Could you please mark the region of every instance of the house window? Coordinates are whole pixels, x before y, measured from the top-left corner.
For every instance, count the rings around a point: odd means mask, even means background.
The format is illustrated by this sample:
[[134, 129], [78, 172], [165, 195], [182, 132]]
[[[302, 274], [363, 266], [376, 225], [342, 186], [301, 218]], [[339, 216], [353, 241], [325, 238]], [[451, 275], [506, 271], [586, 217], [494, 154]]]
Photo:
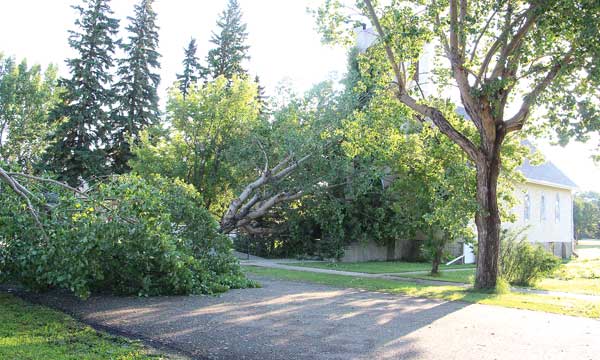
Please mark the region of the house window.
[[556, 194], [555, 205], [555, 223], [559, 223], [560, 221], [560, 199], [559, 194]]
[[529, 221], [530, 219], [530, 214], [531, 204], [529, 192], [525, 194], [524, 205], [524, 219], [525, 221]]
[[546, 212], [545, 195], [543, 194], [541, 195], [540, 210], [540, 222], [542, 222], [546, 220]]

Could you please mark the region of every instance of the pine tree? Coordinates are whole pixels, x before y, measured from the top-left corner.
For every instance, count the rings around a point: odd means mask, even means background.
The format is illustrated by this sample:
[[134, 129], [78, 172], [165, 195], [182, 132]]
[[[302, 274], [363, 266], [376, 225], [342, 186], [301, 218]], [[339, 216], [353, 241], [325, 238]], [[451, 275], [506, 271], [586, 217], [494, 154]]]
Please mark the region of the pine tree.
[[207, 57], [208, 69], [208, 74], [214, 78], [223, 75], [230, 80], [234, 75], [246, 75], [247, 73], [242, 66], [243, 61], [249, 59], [247, 52], [250, 47], [244, 44], [247, 39], [246, 24], [242, 23], [242, 13], [239, 4], [237, 0], [229, 0], [228, 6], [217, 22], [217, 25], [220, 30], [218, 33], [214, 32], [211, 41], [216, 47], [210, 50]]
[[157, 16], [152, 7], [154, 0], [142, 0], [134, 7], [135, 17], [127, 17], [130, 22], [126, 29], [130, 32], [129, 41], [122, 46], [126, 56], [118, 62], [119, 66], [118, 71], [119, 81], [115, 86], [115, 90], [118, 97], [119, 105], [116, 112], [113, 116], [113, 138], [111, 156], [113, 160], [113, 172], [120, 173], [128, 171], [127, 161], [131, 158], [130, 141], [137, 141], [140, 131], [147, 127], [158, 123], [160, 114], [158, 107], [159, 98], [157, 94], [157, 88], [161, 78], [157, 72], [160, 66], [158, 59], [161, 55], [157, 52], [158, 42], [158, 27], [155, 22]]
[[187, 95], [190, 86], [198, 81], [198, 80], [203, 74], [204, 70], [201, 66], [198, 57], [196, 56], [197, 48], [196, 41], [193, 37], [187, 46], [184, 50], [184, 57], [183, 64], [184, 68], [182, 73], [177, 75], [177, 79], [179, 83], [179, 88], [182, 94], [184, 99]]
[[257, 101], [259, 105], [259, 111], [261, 115], [267, 114], [269, 111], [268, 102], [267, 104], [268, 98], [269, 97], [265, 95], [265, 87], [261, 85], [259, 76], [257, 74], [255, 77], [255, 82], [257, 86]]
[[63, 179], [74, 185], [78, 185], [78, 177], [87, 178], [96, 175], [101, 175], [106, 172], [108, 163], [106, 157], [105, 148], [109, 141], [110, 124], [109, 119], [110, 108], [115, 96], [111, 89], [113, 60], [115, 49], [114, 38], [118, 31], [119, 22], [112, 15], [108, 0], [82, 0], [82, 6], [73, 6], [80, 16], [75, 22], [77, 30], [70, 31], [69, 45], [78, 53], [78, 57], [66, 60], [70, 73], [70, 79], [61, 79], [60, 83], [64, 90], [59, 103], [52, 111], [50, 121], [60, 121], [60, 124], [51, 136], [52, 145], [48, 150], [43, 161], [46, 168], [55, 172]]

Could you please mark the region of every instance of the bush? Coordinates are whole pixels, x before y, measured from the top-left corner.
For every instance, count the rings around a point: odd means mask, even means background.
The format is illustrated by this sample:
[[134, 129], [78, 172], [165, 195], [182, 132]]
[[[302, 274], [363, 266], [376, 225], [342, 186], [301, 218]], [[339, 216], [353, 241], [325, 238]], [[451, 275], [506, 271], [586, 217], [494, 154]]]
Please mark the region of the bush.
[[1, 250], [0, 271], [33, 289], [64, 288], [84, 297], [93, 292], [108, 292], [118, 294], [157, 295], [170, 294], [214, 293], [252, 285], [241, 272], [238, 262], [230, 253], [231, 241], [218, 232], [217, 224], [207, 210], [199, 206], [200, 195], [189, 185], [155, 176], [145, 180], [135, 175], [122, 175], [100, 185], [88, 198], [77, 197], [58, 188], [51, 189], [58, 203], [54, 208], [40, 215], [45, 231], [39, 229], [20, 201], [11, 195], [3, 197], [0, 212], [0, 244], [5, 244]]
[[503, 230], [501, 237], [501, 241], [499, 263], [499, 275], [512, 285], [531, 286], [537, 281], [543, 277], [548, 275], [555, 271], [561, 264], [561, 260], [557, 257], [549, 253], [540, 245], [534, 245], [529, 243], [523, 235], [523, 230], [519, 231], [511, 231]]

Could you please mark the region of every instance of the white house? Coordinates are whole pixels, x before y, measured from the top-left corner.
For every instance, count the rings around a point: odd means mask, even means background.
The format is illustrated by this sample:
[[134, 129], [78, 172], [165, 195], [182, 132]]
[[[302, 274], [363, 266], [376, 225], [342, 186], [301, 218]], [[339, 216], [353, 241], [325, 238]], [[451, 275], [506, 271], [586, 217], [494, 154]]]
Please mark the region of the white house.
[[525, 184], [518, 184], [515, 196], [519, 201], [512, 211], [516, 216], [516, 222], [506, 224], [506, 228], [520, 228], [527, 227], [525, 234], [530, 242], [543, 244], [546, 249], [563, 258], [570, 257], [572, 253], [574, 236], [573, 209], [573, 192], [577, 186], [574, 182], [549, 160], [540, 165], [535, 166], [530, 164], [526, 159], [520, 169], [526, 179]]

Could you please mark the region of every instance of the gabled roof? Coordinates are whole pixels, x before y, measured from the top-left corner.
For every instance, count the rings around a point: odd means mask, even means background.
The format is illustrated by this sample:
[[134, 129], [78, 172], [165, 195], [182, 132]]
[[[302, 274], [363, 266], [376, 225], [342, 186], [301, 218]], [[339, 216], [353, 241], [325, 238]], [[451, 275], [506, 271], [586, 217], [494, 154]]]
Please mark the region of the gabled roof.
[[[554, 186], [565, 188], [573, 189], [577, 188], [577, 185], [555, 165], [551, 161], [547, 160], [543, 163], [539, 165], [532, 165], [527, 157], [519, 168], [518, 168], [529, 182], [539, 183]], [[538, 151], [533, 144], [526, 140], [523, 144], [529, 147], [532, 153]]]
[[[528, 182], [539, 183], [545, 185], [558, 187], [562, 188], [573, 189], [577, 188], [577, 185], [555, 165], [549, 160], [547, 160], [543, 163], [539, 165], [532, 165], [527, 157], [521, 166], [518, 167]], [[468, 119], [470, 118], [466, 112], [465, 108], [461, 106], [457, 106], [456, 110], [458, 114]], [[529, 147], [531, 153], [539, 151], [532, 143], [526, 140], [522, 144]]]

